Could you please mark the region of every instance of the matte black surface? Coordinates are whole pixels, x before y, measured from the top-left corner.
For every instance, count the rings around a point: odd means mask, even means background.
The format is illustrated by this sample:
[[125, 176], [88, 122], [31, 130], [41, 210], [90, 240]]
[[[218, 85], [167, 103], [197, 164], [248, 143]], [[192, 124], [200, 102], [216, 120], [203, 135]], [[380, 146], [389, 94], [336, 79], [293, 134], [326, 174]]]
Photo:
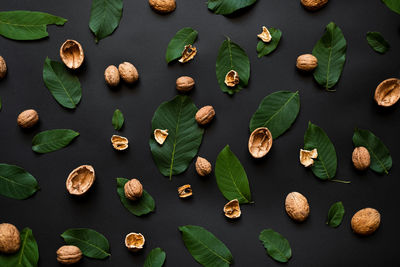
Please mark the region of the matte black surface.
[[[167, 253], [166, 266], [198, 266], [185, 247], [177, 227], [188, 224], [200, 225], [211, 231], [228, 246], [234, 257], [234, 266], [280, 266], [268, 256], [258, 237], [261, 230], [270, 227], [285, 236], [292, 246], [293, 256], [288, 265], [295, 266], [392, 266], [398, 264], [398, 214], [400, 106], [382, 110], [372, 101], [375, 88], [383, 79], [400, 76], [400, 40], [399, 36], [400, 16], [390, 10], [378, 0], [331, 0], [326, 7], [315, 13], [311, 13], [302, 8], [298, 0], [263, 0], [234, 16], [225, 17], [208, 12], [205, 1], [178, 0], [176, 12], [165, 16], [157, 14], [150, 9], [146, 0], [125, 0], [122, 21], [114, 34], [96, 44], [88, 26], [91, 1], [20, 0], [16, 1], [1, 0], [1, 10], [38, 10], [68, 18], [64, 27], [49, 26], [50, 37], [40, 41], [18, 42], [0, 37], [0, 54], [6, 59], [9, 69], [7, 77], [0, 82], [0, 95], [3, 101], [3, 109], [0, 113], [0, 162], [19, 165], [34, 175], [40, 184], [41, 190], [31, 198], [21, 201], [0, 197], [0, 220], [16, 224], [18, 228], [31, 227], [40, 249], [40, 266], [58, 266], [54, 252], [64, 243], [60, 235], [66, 229], [76, 227], [92, 228], [104, 234], [110, 242], [112, 256], [104, 261], [85, 258], [78, 266], [141, 266], [151, 249], [161, 246]], [[151, 129], [150, 122], [156, 107], [176, 96], [175, 79], [182, 75], [190, 75], [196, 79], [196, 89], [190, 94], [198, 107], [211, 103], [216, 109], [216, 118], [206, 131], [199, 153], [213, 163], [221, 149], [228, 143], [247, 171], [255, 204], [242, 206], [242, 218], [234, 222], [229, 221], [222, 215], [222, 208], [226, 201], [218, 189], [213, 175], [207, 178], [198, 177], [192, 164], [186, 172], [170, 181], [161, 175], [153, 162], [148, 143]], [[253, 160], [247, 150], [248, 122], [264, 96], [279, 90], [300, 90], [301, 111], [293, 127], [275, 142], [271, 151], [265, 159]], [[310, 52], [331, 20], [340, 26], [348, 43], [347, 60], [335, 93], [329, 93], [318, 87], [311, 75], [302, 75], [294, 68], [297, 55]], [[59, 47], [66, 38], [76, 39], [84, 46], [86, 58], [83, 67], [77, 72], [83, 88], [83, 97], [76, 110], [70, 111], [63, 108], [55, 101], [42, 82], [42, 68], [46, 56], [59, 61]], [[320, 181], [298, 163], [298, 156], [309, 120], [325, 130], [336, 147], [338, 158], [337, 178], [353, 181], [350, 185]], [[232, 97], [221, 92], [215, 77], [215, 63], [219, 47], [226, 35], [245, 49], [251, 61], [251, 75], [249, 87]], [[357, 173], [352, 166], [351, 159], [353, 131], [355, 127], [370, 129], [389, 147], [395, 165], [388, 176], [378, 175], [371, 171]], [[116, 192], [116, 177], [139, 178], [156, 202], [156, 211], [148, 216], [136, 217], [123, 207]], [[194, 61], [184, 65], [177, 63], [166, 65], [164, 57], [167, 44], [177, 30], [188, 25], [199, 31], [199, 37], [196, 43], [199, 52]], [[37, 132], [55, 128], [69, 128], [80, 132], [81, 136], [65, 149], [46, 155], [35, 154], [31, 149], [31, 140]], [[70, 197], [65, 188], [65, 181], [70, 171], [81, 164], [93, 164], [97, 175], [95, 184], [88, 195], [81, 198]], [[104, 82], [103, 73], [106, 66], [130, 60], [140, 71], [140, 83], [130, 87], [123, 85], [115, 90], [109, 89]], [[366, 238], [357, 237], [350, 229], [350, 220], [355, 211], [365, 207], [374, 207], [382, 213], [382, 225], [375, 234]], [[297, 224], [290, 220], [284, 211], [284, 199], [290, 191], [299, 191], [307, 197], [311, 206], [311, 216], [304, 224]], [[256, 52], [257, 37], [262, 25], [272, 26], [282, 30], [283, 36], [277, 50], [270, 56], [258, 59]], [[114, 151], [110, 143], [111, 134], [116, 134], [110, 122], [115, 108], [121, 109], [127, 121], [120, 134], [130, 138], [130, 149], [124, 153]], [[380, 31], [392, 46], [386, 56], [375, 53], [366, 43], [366, 31]], [[334, 230], [324, 224], [330, 204], [343, 200], [346, 211], [343, 224]], [[38, 109], [41, 124], [30, 131], [23, 131], [16, 124], [17, 115], [26, 108]], [[133, 255], [124, 246], [124, 237], [129, 231], [142, 232], [146, 238], [146, 245], [142, 252]], [[176, 188], [185, 183], [193, 184], [194, 198], [184, 201], [178, 198]]]

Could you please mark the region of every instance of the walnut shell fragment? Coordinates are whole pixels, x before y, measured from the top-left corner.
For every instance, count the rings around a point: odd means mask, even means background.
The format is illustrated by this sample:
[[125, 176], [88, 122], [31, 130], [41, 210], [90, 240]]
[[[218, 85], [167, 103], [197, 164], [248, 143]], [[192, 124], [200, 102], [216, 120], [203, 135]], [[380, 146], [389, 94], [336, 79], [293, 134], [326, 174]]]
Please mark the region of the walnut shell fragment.
[[117, 135], [113, 135], [111, 138], [111, 142], [115, 150], [122, 151], [127, 149], [128, 147], [128, 143], [129, 143], [127, 138]]
[[262, 27], [262, 32], [256, 36], [261, 39], [263, 42], [268, 43], [272, 40], [272, 37], [267, 27], [263, 26]]
[[2, 56], [0, 56], [0, 79], [4, 78], [7, 72], [7, 67], [6, 62]]
[[292, 192], [287, 195], [285, 202], [285, 207], [286, 211], [290, 218], [291, 218], [296, 221], [301, 222], [307, 219], [308, 215], [309, 217], [310, 210], [308, 202], [305, 196], [304, 196], [300, 193], [296, 192]]
[[321, 8], [327, 4], [328, 2], [328, 0], [301, 0], [301, 4], [307, 9], [313, 11], [315, 11]]
[[137, 179], [132, 179], [125, 183], [124, 187], [124, 191], [125, 197], [131, 200], [135, 201], [140, 198], [142, 197], [143, 191], [143, 187], [139, 180]]
[[385, 107], [389, 107], [397, 103], [400, 98], [400, 80], [395, 78], [391, 78], [385, 80], [378, 85], [375, 91], [375, 93], [374, 98], [378, 105], [381, 106]]
[[18, 230], [14, 225], [7, 223], [1, 223], [0, 226], [0, 253], [11, 254], [17, 252], [20, 248], [21, 242], [20, 238], [20, 234]]
[[357, 170], [361, 170], [361, 171], [366, 169], [370, 166], [371, 160], [369, 151], [364, 147], [357, 147], [353, 150], [352, 157], [352, 161], [354, 166]]
[[369, 235], [375, 232], [379, 227], [381, 219], [380, 213], [375, 209], [371, 208], [365, 208], [360, 210], [354, 214], [351, 220], [351, 227], [356, 234], [363, 235]]
[[30, 128], [37, 124], [38, 120], [39, 122], [39, 117], [38, 112], [32, 109], [28, 109], [20, 113], [17, 118], [17, 123], [20, 127], [25, 128]]
[[251, 134], [248, 143], [248, 148], [251, 155], [255, 158], [261, 158], [265, 156], [270, 150], [272, 146], [273, 140], [272, 135], [268, 128], [264, 127], [262, 127], [255, 129]]
[[308, 167], [312, 166], [314, 163], [314, 158], [315, 160], [318, 156], [318, 154], [317, 149], [310, 150], [306, 150], [300, 149], [300, 162], [303, 166], [307, 168]]
[[142, 249], [145, 243], [145, 239], [143, 235], [140, 233], [136, 233], [132, 232], [128, 234], [127, 234], [125, 238], [125, 245], [130, 251], [135, 252], [136, 252]]
[[82, 253], [79, 247], [71, 245], [66, 245], [59, 248], [56, 253], [57, 255], [57, 261], [61, 263], [62, 264], [68, 265], [70, 264], [74, 264], [78, 262], [82, 259]]
[[215, 111], [213, 107], [214, 106], [209, 105], [207, 106], [205, 106], [199, 109], [195, 115], [195, 120], [196, 120], [198, 124], [203, 126], [211, 122], [215, 115]]
[[149, 0], [149, 4], [152, 8], [154, 10], [160, 13], [169, 13], [175, 10], [176, 6], [176, 1], [174, 0]]
[[62, 45], [60, 49], [60, 56], [65, 65], [69, 68], [74, 70], [79, 68], [82, 64], [84, 60], [84, 52], [82, 47], [80, 43], [74, 40], [66, 40]]
[[241, 211], [239, 201], [236, 199], [230, 201], [224, 206], [223, 210], [225, 214], [225, 216], [231, 219], [235, 219], [240, 217], [241, 215]]
[[186, 198], [192, 196], [193, 192], [192, 191], [191, 185], [189, 184], [185, 184], [187, 185], [184, 185], [178, 188], [178, 194], [180, 198]]
[[167, 138], [168, 136], [168, 129], [163, 130], [159, 129], [155, 129], [154, 132], [154, 137], [156, 141], [159, 145], [163, 145], [163, 144]]
[[226, 74], [224, 83], [229, 87], [235, 87], [238, 83], [239, 85], [240, 80], [239, 75], [235, 70], [231, 70]]
[[69, 193], [73, 195], [82, 195], [86, 193], [90, 188], [95, 180], [95, 173], [94, 168], [90, 165], [82, 165], [73, 170], [69, 175], [66, 181], [66, 187]]
[[180, 63], [185, 63], [193, 59], [197, 53], [197, 48], [190, 44], [185, 46], [183, 52], [182, 51], [182, 56], [179, 60]]
[[212, 170], [212, 166], [210, 162], [206, 159], [199, 156], [196, 161], [195, 165], [196, 171], [200, 176], [206, 176], [210, 174]]

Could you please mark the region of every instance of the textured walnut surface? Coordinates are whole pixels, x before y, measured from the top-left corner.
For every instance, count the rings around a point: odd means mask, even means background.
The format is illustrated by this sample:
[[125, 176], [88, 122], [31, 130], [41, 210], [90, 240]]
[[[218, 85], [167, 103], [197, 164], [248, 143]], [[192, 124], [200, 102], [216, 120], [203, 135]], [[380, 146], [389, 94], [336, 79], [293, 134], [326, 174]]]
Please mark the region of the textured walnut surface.
[[265, 127], [262, 127], [255, 129], [251, 134], [249, 138], [248, 145], [248, 149], [251, 155], [255, 158], [261, 158], [265, 156], [268, 153], [272, 146], [273, 140], [271, 132], [266, 128]]

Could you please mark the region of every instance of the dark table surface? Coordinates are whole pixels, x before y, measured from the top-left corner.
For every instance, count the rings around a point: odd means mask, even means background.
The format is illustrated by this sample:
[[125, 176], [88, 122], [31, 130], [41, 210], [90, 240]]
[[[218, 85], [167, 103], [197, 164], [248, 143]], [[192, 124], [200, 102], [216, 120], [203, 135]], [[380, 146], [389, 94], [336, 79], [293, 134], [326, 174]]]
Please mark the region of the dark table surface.
[[[6, 59], [9, 69], [7, 77], [0, 82], [0, 93], [4, 106], [0, 114], [0, 162], [22, 166], [37, 178], [42, 189], [31, 198], [21, 201], [0, 197], [0, 221], [14, 223], [19, 229], [31, 227], [39, 246], [41, 266], [58, 266], [54, 252], [64, 243], [60, 234], [68, 228], [81, 227], [92, 228], [104, 234], [110, 242], [112, 256], [103, 261], [85, 258], [78, 266], [141, 266], [151, 249], [161, 246], [167, 253], [166, 266], [198, 266], [182, 243], [178, 226], [190, 224], [200, 225], [211, 231], [228, 246], [234, 256], [234, 266], [251, 266], [280, 265], [268, 257], [258, 238], [261, 229], [272, 228], [290, 240], [293, 256], [288, 265], [295, 266], [392, 266], [398, 263], [398, 213], [400, 106], [382, 110], [373, 101], [374, 90], [383, 79], [399, 76], [400, 64], [400, 16], [390, 10], [378, 0], [330, 1], [326, 7], [315, 13], [311, 13], [302, 8], [299, 0], [287, 1], [278, 0], [260, 1], [252, 7], [234, 16], [226, 17], [208, 12], [205, 1], [177, 1], [177, 11], [165, 16], [154, 13], [145, 1], [124, 1], [123, 17], [117, 30], [109, 37], [96, 44], [88, 26], [91, 1], [18, 0], [1, 2], [1, 10], [34, 10], [47, 12], [69, 19], [63, 27], [49, 26], [50, 37], [39, 41], [21, 42], [0, 38], [0, 54]], [[170, 181], [161, 175], [153, 162], [148, 142], [151, 130], [150, 122], [156, 107], [176, 96], [175, 79], [182, 74], [196, 78], [196, 88], [190, 95], [198, 107], [209, 104], [216, 108], [216, 118], [206, 131], [199, 153], [213, 163], [221, 149], [228, 143], [246, 169], [255, 204], [242, 206], [242, 218], [233, 222], [227, 220], [221, 211], [225, 201], [216, 184], [214, 174], [207, 178], [198, 177], [192, 163], [186, 172]], [[248, 123], [262, 98], [278, 90], [300, 90], [301, 111], [292, 128], [275, 142], [271, 151], [265, 159], [255, 161], [247, 151]], [[312, 76], [302, 75], [294, 68], [297, 55], [310, 52], [330, 21], [334, 21], [342, 30], [348, 43], [347, 56], [343, 74], [333, 94], [318, 87]], [[44, 85], [42, 78], [43, 63], [46, 56], [59, 61], [59, 47], [67, 37], [78, 40], [85, 49], [85, 65], [77, 72], [83, 89], [82, 103], [73, 111], [62, 108], [53, 98]], [[336, 147], [338, 158], [338, 178], [352, 180], [350, 185], [320, 181], [298, 163], [298, 156], [309, 120], [325, 130]], [[219, 47], [226, 35], [245, 49], [251, 61], [251, 79], [248, 87], [232, 97], [221, 92], [215, 77], [215, 63]], [[394, 165], [389, 175], [379, 175], [369, 170], [363, 173], [356, 172], [351, 163], [353, 129], [356, 127], [369, 129], [382, 139], [392, 153]], [[139, 178], [156, 202], [156, 211], [148, 216], [136, 217], [123, 207], [116, 192], [116, 177]], [[178, 29], [190, 26], [200, 32], [196, 45], [199, 51], [194, 61], [184, 65], [178, 63], [167, 65], [163, 57], [168, 43]], [[81, 136], [65, 149], [50, 154], [38, 155], [31, 150], [31, 140], [37, 132], [55, 128], [69, 128], [80, 132]], [[80, 198], [70, 197], [65, 188], [65, 181], [70, 171], [81, 164], [93, 164], [97, 174], [95, 185], [86, 196]], [[139, 70], [141, 80], [134, 86], [122, 86], [117, 90], [110, 90], [104, 82], [103, 73], [106, 66], [130, 60]], [[374, 207], [382, 213], [382, 223], [378, 231], [370, 237], [362, 238], [352, 234], [350, 220], [355, 211], [365, 207]], [[308, 198], [312, 213], [305, 223], [297, 224], [290, 220], [284, 209], [285, 196], [292, 191], [299, 191]], [[277, 50], [269, 56], [258, 59], [256, 52], [257, 37], [263, 24], [282, 29], [283, 37]], [[115, 152], [110, 144], [110, 136], [115, 133], [110, 118], [117, 107], [123, 111], [127, 122], [120, 134], [129, 137], [131, 147], [124, 153]], [[366, 31], [380, 31], [393, 47], [384, 56], [374, 52], [366, 42]], [[31, 131], [23, 131], [16, 124], [17, 114], [28, 108], [37, 109], [40, 115], [40, 124]], [[343, 201], [346, 211], [342, 225], [336, 229], [324, 225], [329, 206], [336, 201]], [[141, 253], [133, 254], [124, 247], [124, 236], [131, 231], [144, 233], [147, 244]], [[186, 183], [192, 184], [195, 193], [192, 199], [184, 201], [177, 197], [176, 187]]]

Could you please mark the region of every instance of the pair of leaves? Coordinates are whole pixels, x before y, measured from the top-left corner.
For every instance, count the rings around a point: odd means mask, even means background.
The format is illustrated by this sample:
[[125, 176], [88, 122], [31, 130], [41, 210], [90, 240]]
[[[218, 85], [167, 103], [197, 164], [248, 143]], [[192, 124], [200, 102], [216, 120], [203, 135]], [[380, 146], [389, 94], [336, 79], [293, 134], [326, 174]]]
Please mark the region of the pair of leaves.
[[367, 130], [359, 129], [355, 129], [353, 137], [353, 143], [355, 147], [363, 146], [369, 151], [371, 160], [370, 168], [374, 171], [380, 173], [384, 173], [388, 174], [392, 166], [392, 158], [388, 149], [381, 140], [377, 137], [371, 132]]
[[231, 14], [243, 8], [253, 5], [257, 0], [208, 0], [208, 8], [216, 14], [226, 15]]
[[33, 138], [32, 143], [32, 150], [38, 153], [47, 153], [55, 151], [65, 147], [75, 139], [79, 134], [79, 133], [69, 129], [56, 129], [52, 130], [44, 131], [39, 133]]
[[29, 173], [22, 168], [14, 165], [0, 164], [0, 194], [7, 197], [20, 200], [28, 198], [32, 195], [39, 189], [38, 184], [35, 178]]
[[69, 73], [64, 64], [56, 61], [53, 61], [46, 57], [43, 70], [43, 79], [46, 86], [53, 96], [57, 102], [65, 108], [74, 109], [81, 99], [82, 95], [82, 91], [81, 86], [79, 80], [76, 76]]
[[334, 203], [330, 208], [328, 214], [328, 216], [326, 224], [334, 228], [338, 227], [341, 224], [345, 211], [344, 207], [341, 201]]
[[169, 134], [163, 145], [159, 145], [155, 140], [153, 134], [151, 136], [149, 142], [153, 158], [160, 172], [165, 176], [172, 178], [172, 175], [176, 175], [185, 171], [197, 153], [202, 141], [204, 130], [199, 127], [195, 119], [195, 115], [198, 110], [190, 98], [191, 97], [179, 95], [172, 100], [161, 104], [155, 112], [152, 121], [152, 134], [155, 129], [167, 129]]
[[386, 53], [390, 47], [390, 45], [379, 32], [367, 32], [367, 41], [371, 48], [375, 51], [382, 54]]
[[6, 254], [0, 254], [0, 266], [9, 267], [36, 267], [39, 259], [39, 255], [38, 246], [32, 232], [31, 228], [25, 228], [20, 232], [20, 236], [21, 244], [20, 249], [16, 253], [8, 255]]
[[382, 0], [382, 1], [388, 8], [397, 13], [400, 14], [400, 1], [396, 0]]
[[217, 184], [221, 192], [227, 200], [239, 199], [238, 200], [240, 204], [249, 203], [251, 202], [251, 194], [248, 180], [247, 175], [244, 169], [239, 160], [230, 149], [228, 144], [219, 154], [216, 161], [215, 173]]
[[[238, 45], [234, 43], [228, 38], [228, 39], [224, 41], [220, 47], [219, 52], [216, 63], [216, 74], [219, 85], [222, 91], [232, 95], [248, 85], [248, 83], [250, 76], [250, 62], [248, 57], [245, 51]], [[225, 78], [227, 73], [232, 70], [234, 70], [239, 74], [240, 82], [234, 87], [228, 87], [225, 83]]]
[[112, 119], [112, 124], [115, 130], [120, 130], [122, 127], [124, 123], [124, 117], [122, 112], [118, 109], [117, 108], [114, 112]]
[[222, 242], [210, 232], [203, 228], [204, 227], [190, 225], [178, 227], [182, 234], [182, 238], [186, 247], [195, 260], [203, 266], [208, 267], [212, 267], [219, 266], [217, 267], [229, 266], [233, 261], [232, 255], [230, 251], [223, 242]]
[[346, 54], [347, 44], [343, 34], [341, 30], [335, 23], [331, 22], [326, 26], [326, 31], [320, 40], [318, 41], [313, 50], [312, 53], [318, 60], [318, 66], [314, 72], [314, 77], [318, 84], [319, 84], [328, 90], [336, 85], [341, 75], [346, 58]]
[[47, 13], [19, 10], [17, 11], [8, 11], [0, 12], [0, 35], [10, 39], [17, 40], [34, 40], [41, 39], [48, 36], [47, 25], [53, 24], [60, 25], [64, 25], [67, 20], [61, 17], [58, 17]]
[[109, 252], [109, 243], [107, 239], [101, 234], [94, 230], [85, 228], [72, 228], [74, 229], [69, 229], [64, 232], [61, 236], [68, 245], [73, 245], [79, 247], [83, 255], [90, 258], [100, 259], [104, 259], [111, 255]]
[[294, 93], [285, 91], [278, 91], [267, 96], [262, 100], [258, 108], [252, 117], [250, 123], [249, 127], [251, 132], [260, 127], [267, 127], [271, 132], [274, 140], [281, 135], [290, 128], [296, 119], [298, 115], [300, 108], [300, 99], [298, 91]]
[[260, 233], [259, 238], [262, 243], [267, 251], [268, 255], [278, 262], [284, 262], [282, 263], [288, 262], [292, 255], [292, 253], [290, 245], [287, 239], [285, 238], [280, 234], [271, 229], [265, 229]]
[[155, 203], [153, 198], [152, 197], [147, 191], [143, 190], [143, 193], [141, 198], [135, 201], [130, 200], [125, 197], [124, 187], [125, 185], [129, 180], [125, 178], [117, 178], [117, 192], [124, 207], [132, 213], [137, 216], [139, 216], [150, 213], [150, 212], [154, 211], [155, 207]]
[[186, 45], [192, 45], [195, 41], [197, 39], [198, 33], [197, 31], [189, 27], [188, 27], [180, 29], [171, 40], [168, 45], [165, 57], [166, 58], [166, 62], [169, 63], [181, 57], [184, 49]]
[[266, 43], [260, 40], [257, 45], [258, 58], [259, 57], [260, 58], [269, 54], [273, 52], [277, 47], [280, 41], [282, 34], [282, 32], [278, 29], [276, 29], [272, 27], [268, 28], [272, 38], [270, 42], [268, 43]]
[[166, 253], [160, 248], [155, 248], [148, 254], [144, 263], [144, 267], [162, 267], [165, 261], [166, 255]]
[[95, 36], [95, 41], [97, 42], [113, 33], [118, 26], [122, 15], [123, 4], [123, 0], [92, 0], [91, 12], [90, 17], [89, 26], [91, 30]]

